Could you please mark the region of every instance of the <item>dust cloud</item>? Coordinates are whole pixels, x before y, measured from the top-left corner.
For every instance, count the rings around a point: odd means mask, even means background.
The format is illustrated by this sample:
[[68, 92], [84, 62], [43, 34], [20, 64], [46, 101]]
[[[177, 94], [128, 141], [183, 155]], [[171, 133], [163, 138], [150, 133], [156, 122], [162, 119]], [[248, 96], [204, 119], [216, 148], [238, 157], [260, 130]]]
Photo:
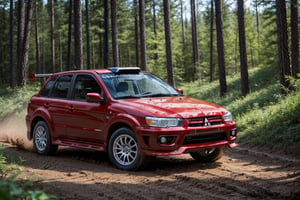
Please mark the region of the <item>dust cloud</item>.
[[[2, 142], [9, 143], [15, 145], [19, 148], [24, 149], [31, 151], [33, 150], [33, 147], [32, 142], [27, 139], [27, 130], [25, 122], [25, 114], [11, 114], [0, 121], [0, 141]], [[20, 113], [25, 113], [24, 111]]]

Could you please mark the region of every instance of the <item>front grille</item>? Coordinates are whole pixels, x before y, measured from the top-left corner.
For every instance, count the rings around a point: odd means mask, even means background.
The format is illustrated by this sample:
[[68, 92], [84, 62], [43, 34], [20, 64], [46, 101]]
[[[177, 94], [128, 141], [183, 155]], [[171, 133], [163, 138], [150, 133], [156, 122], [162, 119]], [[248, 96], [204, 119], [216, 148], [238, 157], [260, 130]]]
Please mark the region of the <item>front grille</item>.
[[226, 134], [223, 132], [219, 132], [217, 133], [201, 134], [193, 135], [189, 135], [185, 137], [184, 144], [197, 144], [201, 143], [212, 142], [224, 140], [226, 139]]
[[190, 118], [188, 119], [189, 123], [189, 127], [198, 127], [211, 126], [223, 124], [223, 121], [222, 116], [208, 116], [204, 117]]

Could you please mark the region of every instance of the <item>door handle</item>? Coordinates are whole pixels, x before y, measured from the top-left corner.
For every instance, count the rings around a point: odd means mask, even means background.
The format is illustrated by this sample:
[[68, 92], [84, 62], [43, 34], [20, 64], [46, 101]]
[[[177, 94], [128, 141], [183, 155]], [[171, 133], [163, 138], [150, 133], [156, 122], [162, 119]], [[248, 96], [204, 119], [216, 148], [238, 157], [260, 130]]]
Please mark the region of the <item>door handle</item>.
[[71, 112], [74, 110], [74, 106], [73, 105], [69, 105], [71, 106], [69, 107]]

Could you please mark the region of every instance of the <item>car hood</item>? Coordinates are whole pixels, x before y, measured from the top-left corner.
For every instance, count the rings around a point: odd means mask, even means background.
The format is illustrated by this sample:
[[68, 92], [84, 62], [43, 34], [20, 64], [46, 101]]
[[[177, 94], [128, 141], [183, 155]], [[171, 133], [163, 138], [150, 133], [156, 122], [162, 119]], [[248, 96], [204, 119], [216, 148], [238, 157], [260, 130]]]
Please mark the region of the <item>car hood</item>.
[[224, 115], [227, 111], [222, 107], [206, 101], [189, 97], [183, 96], [181, 97], [172, 97], [150, 98], [133, 99], [119, 100], [118, 105], [128, 111], [130, 110], [134, 110], [134, 112], [140, 112], [144, 113], [144, 115], [160, 117], [169, 117], [192, 118], [196, 117], [205, 116]]

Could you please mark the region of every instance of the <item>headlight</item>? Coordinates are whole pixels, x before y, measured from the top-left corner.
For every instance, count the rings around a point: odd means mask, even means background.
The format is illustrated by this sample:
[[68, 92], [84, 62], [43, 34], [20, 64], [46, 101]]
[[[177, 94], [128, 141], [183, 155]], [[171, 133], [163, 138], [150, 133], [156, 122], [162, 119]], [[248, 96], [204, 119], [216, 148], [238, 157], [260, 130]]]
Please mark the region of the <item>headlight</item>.
[[232, 122], [233, 121], [233, 117], [231, 113], [232, 112], [228, 112], [224, 114], [223, 117], [224, 121], [227, 122]]
[[182, 124], [183, 120], [184, 119], [178, 118], [167, 118], [151, 117], [146, 117], [146, 122], [148, 126], [155, 127], [173, 127], [180, 126]]

